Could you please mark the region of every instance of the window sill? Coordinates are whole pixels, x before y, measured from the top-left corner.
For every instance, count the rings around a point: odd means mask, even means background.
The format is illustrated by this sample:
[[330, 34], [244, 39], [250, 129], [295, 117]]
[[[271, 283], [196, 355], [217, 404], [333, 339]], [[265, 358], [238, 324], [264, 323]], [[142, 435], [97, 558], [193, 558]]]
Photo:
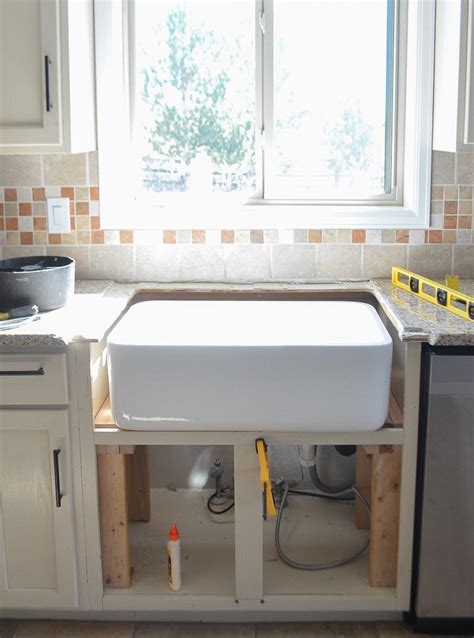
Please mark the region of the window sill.
[[217, 205], [205, 205], [201, 203], [193, 211], [187, 206], [136, 206], [135, 212], [131, 216], [129, 206], [117, 212], [109, 219], [105, 214], [101, 216], [101, 228], [106, 229], [154, 230], [167, 229], [306, 229], [318, 228], [344, 229], [425, 229], [429, 227], [429, 210], [417, 213], [409, 208], [401, 206], [347, 206], [268, 204], [260, 205], [252, 204], [230, 208], [223, 204]]

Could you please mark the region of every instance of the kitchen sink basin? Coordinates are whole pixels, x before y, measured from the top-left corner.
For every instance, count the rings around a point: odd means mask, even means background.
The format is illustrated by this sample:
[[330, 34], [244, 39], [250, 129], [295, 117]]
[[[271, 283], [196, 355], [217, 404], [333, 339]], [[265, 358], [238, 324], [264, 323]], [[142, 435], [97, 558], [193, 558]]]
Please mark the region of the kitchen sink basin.
[[145, 301], [132, 306], [108, 337], [109, 374], [112, 411], [118, 427], [131, 430], [302, 431], [374, 431], [384, 424], [388, 409], [392, 348], [391, 339], [375, 309], [370, 304], [348, 301]]

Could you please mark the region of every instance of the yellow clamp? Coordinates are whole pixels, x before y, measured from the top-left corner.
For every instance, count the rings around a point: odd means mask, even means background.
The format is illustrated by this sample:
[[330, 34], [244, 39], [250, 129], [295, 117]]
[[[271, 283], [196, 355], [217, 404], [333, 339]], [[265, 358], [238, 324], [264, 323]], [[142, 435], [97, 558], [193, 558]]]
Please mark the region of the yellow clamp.
[[267, 453], [267, 446], [263, 438], [258, 438], [255, 443], [256, 445], [256, 451], [258, 455], [260, 468], [260, 480], [262, 488], [263, 496], [264, 518], [276, 516], [276, 510], [273, 498], [269, 468]]

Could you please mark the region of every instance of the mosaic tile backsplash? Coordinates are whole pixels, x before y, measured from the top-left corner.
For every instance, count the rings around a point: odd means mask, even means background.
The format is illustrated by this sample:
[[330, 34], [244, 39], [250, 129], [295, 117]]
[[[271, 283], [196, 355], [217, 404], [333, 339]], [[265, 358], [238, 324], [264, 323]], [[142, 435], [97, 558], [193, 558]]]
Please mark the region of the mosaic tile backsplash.
[[[381, 229], [260, 229], [246, 230], [193, 228], [188, 230], [167, 229], [160, 231], [100, 230], [100, 195], [96, 153], [70, 155], [0, 156], [0, 252], [4, 258], [24, 254], [67, 254], [76, 259], [78, 276], [82, 278], [110, 278], [118, 280], [212, 281], [312, 280], [329, 278], [388, 277], [393, 264], [405, 266], [432, 276], [455, 272], [465, 277], [474, 277], [474, 231], [473, 224], [474, 154], [433, 152], [431, 222], [429, 230]], [[59, 196], [70, 198], [71, 232], [67, 234], [49, 234], [47, 228], [46, 198]]]

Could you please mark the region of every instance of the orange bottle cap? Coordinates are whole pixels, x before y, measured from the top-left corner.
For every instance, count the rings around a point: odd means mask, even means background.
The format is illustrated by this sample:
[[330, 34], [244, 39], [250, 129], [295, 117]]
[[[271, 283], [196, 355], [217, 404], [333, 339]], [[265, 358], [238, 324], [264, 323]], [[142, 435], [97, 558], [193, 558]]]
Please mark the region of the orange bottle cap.
[[179, 535], [179, 531], [175, 523], [170, 528], [169, 536], [169, 540], [179, 540], [180, 536]]

